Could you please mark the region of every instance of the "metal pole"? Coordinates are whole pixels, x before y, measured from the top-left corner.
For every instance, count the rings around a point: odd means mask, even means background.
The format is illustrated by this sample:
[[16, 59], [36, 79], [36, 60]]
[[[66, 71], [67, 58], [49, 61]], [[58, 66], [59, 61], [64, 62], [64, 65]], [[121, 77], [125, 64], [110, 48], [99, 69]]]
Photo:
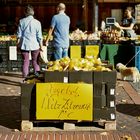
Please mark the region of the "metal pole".
[[83, 6], [84, 9], [84, 18], [85, 30], [88, 30], [88, 0], [84, 0], [83, 3], [84, 8]]
[[96, 32], [98, 29], [98, 0], [93, 0], [93, 21], [92, 24], [93, 22], [92, 27], [93, 32]]

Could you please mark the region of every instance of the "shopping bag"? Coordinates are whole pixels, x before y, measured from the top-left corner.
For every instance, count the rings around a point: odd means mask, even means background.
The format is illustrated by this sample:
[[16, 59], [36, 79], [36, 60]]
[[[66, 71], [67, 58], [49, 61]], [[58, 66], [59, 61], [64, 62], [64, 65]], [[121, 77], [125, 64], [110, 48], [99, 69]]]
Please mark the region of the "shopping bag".
[[41, 63], [45, 63], [45, 65], [48, 61], [47, 56], [47, 48], [48, 47], [44, 46], [42, 47], [42, 51], [40, 51], [40, 55], [39, 60]]
[[21, 51], [22, 41], [23, 43], [23, 38], [20, 38], [20, 39], [16, 46], [17, 46], [17, 51], [20, 52]]

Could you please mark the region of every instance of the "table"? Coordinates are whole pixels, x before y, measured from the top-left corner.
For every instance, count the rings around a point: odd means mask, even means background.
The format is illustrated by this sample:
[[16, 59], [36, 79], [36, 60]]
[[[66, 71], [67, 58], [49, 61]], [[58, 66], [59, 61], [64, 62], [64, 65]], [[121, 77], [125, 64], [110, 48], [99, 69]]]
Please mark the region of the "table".
[[102, 44], [101, 50], [100, 52], [100, 56], [101, 60], [108, 60], [110, 64], [113, 64], [114, 66], [118, 63], [121, 63], [127, 66], [135, 66], [135, 57], [134, 59], [135, 54], [135, 50], [136, 44], [132, 41], [124, 41], [120, 42], [120, 44]]
[[101, 60], [108, 60], [110, 64], [114, 64], [113, 65], [115, 64], [114, 60], [114, 56], [116, 56], [118, 52], [119, 45], [117, 44], [104, 44], [103, 43], [102, 48], [100, 52], [100, 56]]

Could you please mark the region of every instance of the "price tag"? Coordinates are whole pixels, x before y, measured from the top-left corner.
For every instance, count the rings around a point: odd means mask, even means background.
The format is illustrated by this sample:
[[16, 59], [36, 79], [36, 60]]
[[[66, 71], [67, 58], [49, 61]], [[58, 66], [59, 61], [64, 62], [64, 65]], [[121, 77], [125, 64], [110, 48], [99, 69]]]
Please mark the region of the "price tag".
[[114, 101], [110, 101], [110, 107], [115, 107], [115, 102]]
[[111, 113], [111, 119], [114, 120], [115, 118], [115, 114]]
[[110, 95], [115, 95], [115, 89], [110, 89]]
[[64, 83], [68, 83], [68, 77], [64, 77]]

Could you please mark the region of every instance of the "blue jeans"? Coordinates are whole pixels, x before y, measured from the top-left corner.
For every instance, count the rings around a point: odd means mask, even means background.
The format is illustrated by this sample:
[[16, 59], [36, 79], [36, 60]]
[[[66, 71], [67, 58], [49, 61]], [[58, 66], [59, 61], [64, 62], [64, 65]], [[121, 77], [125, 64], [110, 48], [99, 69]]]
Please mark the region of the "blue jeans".
[[68, 55], [68, 48], [55, 48], [54, 52], [54, 56], [55, 60], [61, 59], [61, 58], [69, 56]]
[[[27, 51], [21, 50], [23, 60], [23, 64], [22, 71], [23, 77], [26, 77], [29, 73], [29, 67], [30, 63], [29, 56], [29, 51]], [[38, 58], [40, 51], [41, 50], [33, 50], [35, 51], [31, 51], [32, 63], [34, 70], [34, 72], [40, 71], [40, 67], [38, 63]]]

